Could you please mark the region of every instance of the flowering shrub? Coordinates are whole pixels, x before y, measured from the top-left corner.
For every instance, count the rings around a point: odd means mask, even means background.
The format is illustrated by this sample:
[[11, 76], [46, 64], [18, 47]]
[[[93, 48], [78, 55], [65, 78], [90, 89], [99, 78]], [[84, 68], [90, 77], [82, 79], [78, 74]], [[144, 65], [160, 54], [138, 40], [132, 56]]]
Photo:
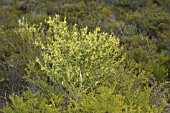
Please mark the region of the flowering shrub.
[[26, 69], [27, 75], [24, 79], [30, 83], [28, 89], [22, 95], [18, 96], [13, 94], [10, 97], [12, 104], [7, 103], [2, 110], [4, 113], [31, 112], [71, 112], [120, 112], [128, 112], [132, 113], [141, 112], [150, 112], [159, 113], [163, 111], [167, 103], [163, 91], [159, 97], [154, 97], [155, 93], [154, 88], [160, 89], [159, 85], [155, 84], [149, 88], [148, 83], [150, 82], [146, 76], [144, 71], [141, 71], [137, 77], [133, 71], [133, 67], [129, 68], [125, 68], [124, 63], [125, 55], [122, 51], [123, 47], [119, 45], [119, 39], [113, 36], [103, 32], [100, 32], [100, 28], [96, 28], [93, 32], [88, 31], [88, 28], [79, 29], [75, 26], [68, 26], [66, 21], [60, 21], [58, 14], [55, 17], [45, 21], [46, 25], [45, 29], [42, 25], [30, 25], [26, 22], [20, 21], [20, 33], [23, 31], [28, 33], [28, 35], [20, 35], [24, 38], [29, 37], [33, 45], [40, 50], [40, 55], [36, 57], [36, 59], [29, 62]]

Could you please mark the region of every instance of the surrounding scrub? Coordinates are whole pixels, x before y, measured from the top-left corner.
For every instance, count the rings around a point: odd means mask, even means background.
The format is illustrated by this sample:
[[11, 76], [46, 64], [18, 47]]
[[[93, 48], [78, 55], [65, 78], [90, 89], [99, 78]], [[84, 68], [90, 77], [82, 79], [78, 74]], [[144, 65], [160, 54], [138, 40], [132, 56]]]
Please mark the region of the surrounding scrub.
[[[63, 111], [68, 112], [129, 112], [157, 112], [166, 111], [167, 104], [170, 100], [169, 94], [170, 64], [170, 37], [170, 11], [169, 0], [144, 0], [140, 1], [124, 0], [109, 0], [105, 1], [99, 0], [64, 0], [60, 1], [50, 0], [0, 0], [0, 65], [0, 107], [4, 106], [3, 110], [7, 112], [14, 110], [13, 112], [25, 112], [29, 112], [29, 110], [36, 110], [32, 112], [50, 112], [50, 110], [57, 112]], [[54, 14], [60, 14], [60, 20], [58, 16]]]

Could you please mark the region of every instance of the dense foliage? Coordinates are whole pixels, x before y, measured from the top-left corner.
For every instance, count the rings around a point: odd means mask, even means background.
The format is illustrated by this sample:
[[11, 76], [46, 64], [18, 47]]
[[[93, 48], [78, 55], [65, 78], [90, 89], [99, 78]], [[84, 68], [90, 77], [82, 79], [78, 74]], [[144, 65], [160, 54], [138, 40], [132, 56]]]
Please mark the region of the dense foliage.
[[26, 73], [27, 74], [24, 78], [28, 83], [31, 86], [19, 96], [13, 94], [10, 97], [12, 104], [7, 104], [3, 109], [4, 113], [13, 112], [52, 112], [151, 112], [158, 113], [164, 111], [167, 104], [166, 97], [166, 91], [161, 91], [161, 85], [156, 83], [149, 87], [148, 83], [152, 83], [145, 75], [147, 74], [142, 70], [139, 74], [139, 76], [134, 75], [132, 68], [125, 68], [123, 64], [126, 55], [123, 52], [123, 48], [119, 44], [119, 39], [113, 36], [103, 32], [98, 28], [91, 32], [86, 28], [78, 30], [76, 25], [69, 28], [65, 20], [60, 22], [58, 14], [54, 18], [50, 18], [45, 23], [49, 26], [47, 31], [44, 33], [42, 25], [30, 25], [22, 20], [20, 24], [18, 32], [21, 38], [29, 39], [33, 47], [37, 48], [40, 52], [40, 55], [33, 59], [27, 64]]
[[[169, 94], [170, 88], [169, 84], [170, 74], [170, 23], [170, 0], [112, 0], [36, 0], [0, 0], [0, 78], [0, 107], [4, 107], [4, 112], [59, 112], [63, 111], [68, 112], [85, 112], [89, 111], [98, 112], [159, 112], [168, 110], [168, 105], [166, 105], [170, 100]], [[57, 16], [54, 14], [59, 14], [60, 18]]]

